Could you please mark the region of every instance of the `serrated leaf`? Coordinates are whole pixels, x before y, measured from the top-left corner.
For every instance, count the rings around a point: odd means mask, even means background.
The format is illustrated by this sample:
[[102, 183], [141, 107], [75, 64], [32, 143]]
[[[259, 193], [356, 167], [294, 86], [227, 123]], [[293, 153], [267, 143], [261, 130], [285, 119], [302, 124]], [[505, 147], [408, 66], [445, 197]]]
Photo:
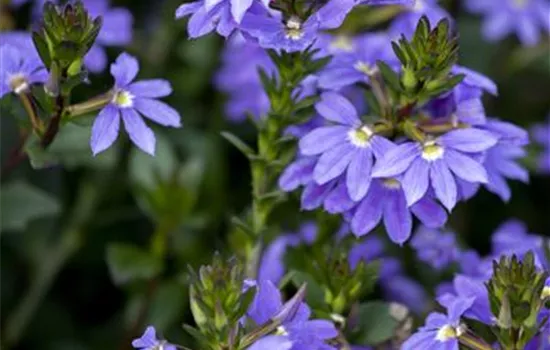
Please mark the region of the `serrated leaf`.
[[12, 231], [19, 231], [24, 230], [29, 223], [36, 219], [55, 215], [60, 212], [61, 207], [57, 199], [48, 193], [27, 183], [21, 181], [17, 181], [3, 186], [0, 192], [0, 217], [1, 219], [0, 223], [1, 231], [11, 230]]
[[229, 132], [223, 131], [225, 132], [221, 132], [221, 136], [223, 137], [233, 145], [239, 150], [247, 157], [250, 158], [256, 155], [255, 151], [237, 136]]
[[403, 91], [398, 74], [388, 65], [384, 62], [379, 60], [377, 63], [378, 68], [380, 71], [384, 80], [389, 86], [393, 91], [398, 93]]
[[161, 262], [157, 259], [149, 252], [135, 245], [122, 243], [112, 243], [107, 247], [106, 258], [110, 273], [112, 278], [115, 283], [120, 285], [137, 280], [150, 279], [156, 276], [161, 271]]

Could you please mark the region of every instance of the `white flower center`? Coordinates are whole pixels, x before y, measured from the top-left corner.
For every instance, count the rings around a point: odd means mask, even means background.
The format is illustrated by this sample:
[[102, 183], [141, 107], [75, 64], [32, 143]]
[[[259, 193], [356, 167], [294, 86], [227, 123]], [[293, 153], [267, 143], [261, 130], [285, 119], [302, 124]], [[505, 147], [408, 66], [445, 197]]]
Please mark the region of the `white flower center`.
[[354, 68], [358, 71], [363, 73], [369, 76], [373, 75], [377, 71], [377, 67], [375, 66], [373, 66], [366, 62], [362, 61], [358, 61], [354, 64]]
[[427, 141], [423, 146], [422, 154], [422, 158], [428, 161], [434, 161], [443, 157], [444, 152], [444, 148], [439, 145], [436, 144], [435, 141]]
[[546, 299], [550, 298], [550, 286], [545, 286], [543, 289], [541, 296], [541, 299]]
[[288, 334], [288, 333], [284, 327], [282, 326], [278, 326], [275, 333], [276, 335], [287, 336]]
[[128, 108], [133, 106], [133, 100], [135, 96], [130, 93], [130, 92], [123, 90], [118, 90], [120, 91], [116, 91], [113, 97], [112, 102], [119, 106], [123, 108]]
[[393, 178], [387, 178], [382, 181], [383, 186], [391, 190], [396, 190], [401, 188], [401, 184], [400, 183], [397, 179]]
[[350, 37], [346, 36], [339, 36], [332, 40], [330, 44], [331, 48], [342, 51], [349, 52], [353, 50], [353, 43]]
[[414, 5], [413, 10], [415, 12], [423, 12], [425, 10], [426, 6], [424, 0], [416, 0]]
[[351, 143], [357, 147], [364, 148], [368, 147], [370, 142], [370, 140], [374, 133], [372, 131], [368, 126], [363, 126], [358, 129], [351, 129], [348, 133], [348, 138]]
[[436, 340], [443, 342], [459, 337], [466, 332], [467, 329], [465, 325], [462, 324], [456, 327], [452, 325], [445, 325], [439, 329], [436, 335]]
[[291, 16], [287, 21], [285, 25], [285, 37], [288, 39], [294, 40], [298, 40], [302, 38], [304, 34], [302, 28], [302, 23], [299, 18], [295, 16]]
[[20, 94], [26, 91], [28, 91], [30, 86], [25, 75], [21, 73], [15, 73], [17, 74], [10, 75], [8, 78], [8, 84], [12, 90], [13, 91], [17, 94]]

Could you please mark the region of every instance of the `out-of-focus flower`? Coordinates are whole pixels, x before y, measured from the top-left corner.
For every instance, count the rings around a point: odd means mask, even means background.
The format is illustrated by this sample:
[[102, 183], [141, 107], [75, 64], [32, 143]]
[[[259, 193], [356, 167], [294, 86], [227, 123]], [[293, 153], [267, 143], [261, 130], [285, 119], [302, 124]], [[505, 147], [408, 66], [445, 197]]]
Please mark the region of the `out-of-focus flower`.
[[421, 17], [426, 16], [433, 28], [440, 20], [447, 18], [450, 19], [450, 15], [437, 4], [439, 0], [415, 0], [414, 5], [405, 7], [403, 13], [397, 16], [392, 23], [390, 29], [390, 33], [392, 37], [399, 37], [404, 34], [406, 38], [411, 38]]
[[529, 46], [537, 44], [541, 37], [540, 33], [541, 29], [546, 32], [550, 32], [550, 3], [546, 0], [487, 0], [483, 1], [467, 0], [465, 3], [468, 10], [474, 13], [479, 13], [484, 17], [482, 29], [483, 36], [490, 41], [498, 41], [510, 34], [515, 33], [523, 45]]
[[2, 44], [0, 47], [0, 98], [11, 92], [18, 94], [29, 90], [31, 85], [37, 83], [43, 83], [47, 80], [48, 76], [47, 72], [44, 68], [41, 61], [31, 54], [28, 54], [27, 50], [22, 50], [9, 44]]
[[531, 129], [532, 137], [533, 141], [541, 146], [542, 146], [542, 151], [538, 159], [538, 168], [541, 172], [546, 174], [550, 173], [550, 116], [545, 124], [540, 124], [536, 125]]
[[492, 236], [492, 241], [493, 255], [497, 257], [504, 255], [511, 255], [515, 254], [522, 257], [530, 251], [534, 251], [535, 256], [536, 265], [550, 267], [550, 262], [546, 261], [546, 256], [544, 250], [544, 241], [542, 237], [535, 234], [528, 233], [527, 228], [524, 223], [523, 223], [518, 220], [509, 220], [499, 226]]
[[87, 68], [92, 72], [100, 72], [104, 70], [107, 65], [108, 60], [104, 47], [109, 46], [124, 46], [131, 43], [133, 35], [133, 17], [128, 9], [120, 7], [110, 8], [110, 0], [82, 0], [90, 16], [93, 18], [100, 16], [103, 18], [101, 29], [98, 35], [95, 43], [91, 48], [85, 57], [84, 62]]
[[171, 127], [181, 127], [180, 114], [171, 107], [156, 99], [169, 95], [172, 91], [169, 81], [158, 79], [133, 82], [139, 72], [139, 65], [137, 59], [123, 52], [117, 59], [115, 63], [111, 65], [111, 73], [115, 80], [115, 85], [112, 91], [112, 100], [99, 113], [93, 124], [91, 141], [90, 142], [92, 150], [95, 155], [105, 150], [113, 144], [119, 134], [120, 119], [122, 118], [125, 128], [134, 144], [145, 152], [154, 155], [156, 140], [152, 130], [146, 125], [141, 115], [161, 125]]
[[415, 233], [415, 234], [411, 241], [411, 245], [415, 249], [418, 259], [428, 264], [436, 270], [441, 270], [446, 268], [451, 264], [456, 261], [459, 255], [459, 251], [456, 243], [455, 234], [451, 232], [444, 232], [424, 227], [420, 227]]
[[176, 346], [168, 343], [166, 340], [161, 340], [157, 339], [156, 332], [155, 328], [152, 326], [148, 326], [145, 331], [141, 337], [133, 340], [132, 345], [135, 349], [142, 350], [154, 350], [158, 349], [165, 350], [177, 350]]
[[280, 336], [273, 335], [262, 338], [246, 349], [249, 350], [290, 350], [293, 345], [291, 341], [288, 338]]

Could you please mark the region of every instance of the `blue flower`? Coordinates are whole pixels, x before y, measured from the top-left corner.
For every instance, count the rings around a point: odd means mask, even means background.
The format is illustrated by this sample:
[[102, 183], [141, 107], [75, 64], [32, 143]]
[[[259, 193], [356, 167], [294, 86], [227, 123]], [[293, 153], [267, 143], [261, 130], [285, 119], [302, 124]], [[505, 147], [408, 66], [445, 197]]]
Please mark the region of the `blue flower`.
[[452, 232], [444, 232], [421, 226], [416, 232], [411, 242], [411, 246], [413, 247], [419, 260], [426, 263], [437, 270], [443, 270], [458, 259], [459, 251], [457, 246], [455, 234]]
[[435, 195], [448, 210], [452, 210], [458, 199], [456, 177], [468, 182], [477, 183], [487, 183], [488, 177], [486, 170], [480, 162], [475, 159], [475, 155], [487, 150], [495, 145], [498, 139], [490, 132], [474, 128], [453, 130], [435, 139], [429, 139], [422, 143], [418, 142], [406, 142], [388, 151], [382, 159], [378, 161], [372, 173], [372, 177], [381, 177], [385, 178], [403, 175], [402, 185], [408, 205], [412, 205], [422, 198], [432, 185]]
[[422, 16], [427, 16], [428, 19], [433, 28], [440, 20], [447, 18], [450, 19], [450, 15], [437, 4], [438, 0], [415, 0], [413, 6], [406, 7], [404, 12], [396, 17], [392, 23], [389, 30], [392, 37], [399, 37], [403, 34], [408, 38], [412, 37], [413, 34], [419, 21]]
[[[297, 309], [295, 313], [284, 319], [282, 324], [278, 329], [278, 334], [285, 339], [292, 343], [291, 350], [330, 350], [334, 348], [326, 344], [327, 340], [334, 338], [339, 334], [332, 322], [325, 320], [310, 320], [311, 311], [308, 306], [302, 303]], [[256, 324], [260, 325], [269, 321], [284, 309], [280, 292], [274, 284], [270, 281], [259, 281], [258, 288], [255, 298], [248, 310], [248, 315]]]
[[191, 16], [188, 23], [188, 33], [191, 38], [196, 38], [207, 34], [215, 30], [222, 36], [227, 37], [231, 35], [240, 25], [246, 13], [250, 11], [257, 12], [261, 9], [267, 7], [267, 1], [251, 0], [202, 0], [183, 4], [176, 9], [176, 18], [180, 19], [190, 15]]
[[402, 350], [416, 350], [420, 349], [441, 350], [459, 350], [459, 344], [458, 339], [466, 330], [465, 326], [460, 323], [460, 319], [464, 312], [470, 308], [474, 300], [468, 299], [458, 299], [447, 307], [447, 315], [439, 313], [431, 313], [426, 319], [425, 325], [419, 328], [417, 332], [410, 337], [401, 347]]
[[497, 41], [502, 39], [512, 33], [516, 33], [522, 45], [529, 46], [537, 44], [540, 39], [540, 31], [550, 32], [550, 5], [547, 0], [487, 0], [483, 1], [469, 0], [465, 2], [466, 8], [472, 12], [481, 14], [484, 18], [482, 29], [482, 33], [485, 38], [490, 41]]
[[546, 174], [550, 173], [550, 116], [545, 123], [538, 124], [533, 127], [531, 131], [533, 141], [542, 147], [542, 151], [538, 159], [538, 170], [542, 173]]
[[41, 61], [34, 56], [31, 51], [18, 48], [9, 44], [2, 44], [0, 47], [0, 98], [11, 92], [18, 94], [29, 91], [31, 85], [37, 83], [43, 83], [47, 80], [48, 76], [47, 72], [43, 66]]
[[290, 350], [293, 345], [291, 341], [288, 338], [280, 336], [273, 335], [262, 338], [246, 349], [249, 350]]
[[148, 326], [145, 331], [141, 337], [133, 340], [132, 345], [135, 349], [144, 350], [177, 350], [176, 346], [168, 343], [167, 341], [157, 339], [156, 334], [155, 328], [151, 326]]
[[152, 130], [144, 122], [142, 115], [164, 126], [177, 127], [181, 126], [180, 116], [178, 112], [166, 104], [155, 99], [166, 96], [173, 92], [170, 83], [164, 80], [148, 80], [133, 82], [139, 71], [139, 67], [137, 59], [123, 52], [117, 59], [115, 63], [111, 65], [111, 73], [115, 80], [115, 85], [112, 91], [112, 100], [99, 113], [94, 122], [90, 144], [94, 155], [103, 151], [113, 144], [119, 134], [120, 119], [122, 118], [125, 128], [134, 144], [145, 152], [154, 155], [156, 140]]

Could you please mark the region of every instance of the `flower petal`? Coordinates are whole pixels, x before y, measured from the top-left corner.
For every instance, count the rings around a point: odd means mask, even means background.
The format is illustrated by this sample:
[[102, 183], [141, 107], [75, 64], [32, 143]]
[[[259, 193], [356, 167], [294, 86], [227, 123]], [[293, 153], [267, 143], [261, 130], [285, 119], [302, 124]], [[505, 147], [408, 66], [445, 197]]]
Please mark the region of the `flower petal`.
[[321, 116], [330, 121], [342, 124], [356, 127], [360, 125], [360, 121], [355, 108], [351, 102], [339, 94], [332, 92], [326, 92], [321, 95], [321, 100], [315, 104], [315, 109]]
[[349, 196], [353, 201], [360, 201], [366, 194], [371, 182], [371, 175], [372, 163], [373, 163], [371, 151], [367, 148], [363, 148], [358, 150], [349, 165], [346, 175], [346, 183]]
[[351, 228], [354, 235], [359, 236], [365, 235], [377, 226], [381, 219], [383, 211], [383, 199], [385, 192], [381, 187], [381, 185], [377, 182], [373, 182], [367, 195], [360, 203], [355, 212], [351, 221]]
[[247, 10], [251, 7], [253, 0], [235, 0], [231, 1], [231, 13], [233, 17], [233, 18], [237, 23], [241, 22]]
[[324, 202], [324, 207], [327, 212], [333, 214], [337, 213], [341, 213], [351, 209], [356, 204], [349, 196], [347, 187], [344, 181], [340, 181], [338, 185], [329, 193]]
[[120, 118], [119, 112], [117, 108], [111, 104], [109, 104], [100, 111], [93, 124], [90, 142], [90, 145], [94, 156], [108, 148], [114, 143], [117, 138], [119, 132]]
[[339, 126], [328, 126], [324, 127], [320, 127], [313, 130], [300, 139], [299, 144], [300, 152], [304, 155], [315, 155], [320, 154], [337, 146], [346, 142], [347, 142], [347, 135], [349, 131], [349, 127]]
[[129, 108], [121, 109], [121, 112], [125, 128], [133, 143], [139, 148], [150, 155], [154, 155], [155, 151], [156, 140], [153, 132], [145, 123], [141, 116], [134, 110]]
[[202, 7], [203, 3], [202, 1], [194, 1], [196, 2], [187, 3], [180, 5], [177, 9], [175, 15], [176, 19], [180, 19], [186, 16], [196, 12], [198, 9]]
[[429, 164], [421, 158], [417, 158], [411, 165], [405, 174], [402, 180], [402, 186], [408, 206], [410, 206], [418, 202], [427, 192], [429, 184]]
[[440, 160], [435, 160], [432, 164], [430, 173], [431, 183], [434, 189], [436, 196], [440, 201], [450, 212], [455, 205], [457, 200], [457, 188], [456, 183], [450, 170], [449, 170], [444, 162]]
[[111, 64], [110, 72], [115, 79], [116, 86], [120, 88], [126, 87], [127, 85], [135, 79], [139, 70], [139, 64], [136, 58], [124, 52], [125, 53], [120, 54], [116, 60], [115, 63]]
[[426, 226], [430, 228], [438, 228], [443, 226], [446, 222], [448, 217], [446, 211], [437, 203], [432, 199], [428, 197], [424, 197], [416, 203], [410, 208], [413, 214]]
[[483, 130], [472, 128], [466, 129], [459, 129], [448, 132], [439, 138], [442, 144], [443, 145], [464, 152], [471, 153], [482, 152], [492, 147], [497, 143], [498, 139], [493, 133]]
[[346, 169], [358, 150], [355, 147], [348, 143], [344, 143], [333, 148], [333, 149], [326, 152], [320, 157], [318, 162], [314, 169], [313, 177], [316, 182], [321, 185], [326, 183], [342, 174]]
[[373, 170], [372, 175], [374, 178], [381, 177], [393, 177], [404, 172], [421, 153], [421, 149], [419, 144], [414, 142], [406, 142], [391, 149], [380, 159], [376, 163]]
[[485, 169], [482, 165], [471, 158], [463, 154], [452, 149], [447, 149], [443, 158], [445, 162], [450, 169], [455, 175], [464, 180], [468, 182], [477, 183], [487, 183], [487, 173]]
[[139, 97], [154, 98], [164, 97], [172, 93], [172, 89], [171, 84], [167, 80], [161, 79], [154, 79], [150, 80], [142, 80], [131, 84], [126, 88], [130, 92], [135, 96]]
[[312, 210], [318, 208], [323, 202], [334, 186], [334, 182], [330, 182], [323, 185], [319, 185], [311, 181], [304, 189], [301, 196], [301, 209], [306, 210]]
[[159, 124], [166, 126], [173, 127], [181, 127], [181, 118], [178, 112], [174, 109], [168, 105], [164, 103], [157, 100], [145, 98], [138, 98], [134, 100], [134, 107], [142, 114], [146, 117], [154, 121]]
[[304, 185], [311, 180], [314, 167], [317, 161], [317, 157], [305, 157], [297, 160], [290, 164], [289, 164], [280, 177], [278, 182], [279, 186], [283, 191], [288, 192], [292, 191], [296, 189], [301, 185]]
[[388, 235], [393, 242], [401, 245], [408, 240], [411, 234], [412, 226], [412, 216], [408, 208], [404, 194], [399, 190], [390, 190], [384, 200], [385, 204], [383, 218]]

